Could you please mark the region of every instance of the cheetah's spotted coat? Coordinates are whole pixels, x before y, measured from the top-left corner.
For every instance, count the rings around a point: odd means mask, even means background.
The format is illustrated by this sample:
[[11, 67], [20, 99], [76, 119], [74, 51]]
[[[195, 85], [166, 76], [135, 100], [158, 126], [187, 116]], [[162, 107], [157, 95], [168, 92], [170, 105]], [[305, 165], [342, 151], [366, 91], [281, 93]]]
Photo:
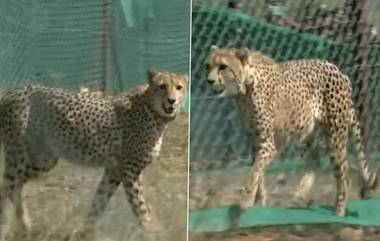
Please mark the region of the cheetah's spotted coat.
[[[369, 168], [369, 163], [364, 157], [361, 141], [359, 124], [356, 117], [351, 97], [352, 89], [350, 81], [335, 65], [323, 60], [297, 60], [278, 63], [259, 52], [252, 51], [246, 48], [239, 49], [225, 48], [219, 48], [213, 46], [207, 60], [206, 65], [208, 72], [208, 82], [217, 94], [234, 96], [238, 107], [238, 113], [243, 126], [251, 137], [254, 143], [258, 143], [254, 164], [247, 182], [243, 190], [240, 206], [245, 209], [253, 205], [256, 200], [265, 203], [264, 174], [266, 168], [276, 154], [276, 140], [280, 139], [291, 140], [301, 140], [309, 147], [311, 134], [315, 129], [327, 133], [328, 144], [330, 151], [331, 161], [337, 182], [336, 214], [340, 216], [344, 215], [350, 183], [348, 176], [348, 165], [346, 157], [346, 147], [349, 131], [351, 131], [355, 140], [355, 148], [359, 155], [363, 184], [361, 194], [364, 198], [375, 188], [377, 181], [376, 171]], [[303, 184], [310, 187], [312, 185], [306, 180], [301, 180]], [[309, 170], [304, 177], [309, 178], [311, 174]]]
[[174, 119], [183, 102], [187, 89], [187, 76], [151, 70], [148, 73], [149, 85], [140, 86], [112, 97], [102, 98], [91, 95], [70, 92], [65, 90], [40, 86], [29, 86], [13, 90], [4, 95], [0, 102], [0, 140], [3, 145], [5, 157], [5, 169], [0, 194], [0, 241], [5, 239], [7, 226], [4, 217], [7, 198], [11, 201], [15, 208], [16, 220], [24, 232], [28, 233], [30, 224], [26, 209], [23, 203], [21, 192], [28, 180], [52, 169], [61, 157], [71, 162], [87, 166], [99, 166], [104, 167], [104, 174], [99, 184], [90, 209], [85, 226], [92, 227], [105, 209], [110, 198], [119, 185], [122, 184], [134, 212], [145, 230], [151, 227], [151, 216], [144, 199], [141, 183], [141, 173], [159, 154], [163, 132], [170, 121]]

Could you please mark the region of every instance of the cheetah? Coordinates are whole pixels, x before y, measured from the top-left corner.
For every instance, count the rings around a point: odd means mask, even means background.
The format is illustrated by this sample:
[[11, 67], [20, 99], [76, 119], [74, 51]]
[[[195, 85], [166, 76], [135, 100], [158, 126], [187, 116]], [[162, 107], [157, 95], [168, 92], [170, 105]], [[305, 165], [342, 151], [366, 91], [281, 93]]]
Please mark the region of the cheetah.
[[[361, 140], [360, 127], [354, 109], [351, 97], [352, 89], [350, 81], [335, 65], [323, 60], [313, 59], [297, 60], [278, 62], [260, 52], [253, 51], [245, 47], [238, 49], [212, 46], [205, 64], [208, 76], [207, 81], [215, 93], [222, 96], [232, 96], [236, 102], [238, 115], [242, 125], [250, 137], [253, 143], [257, 143], [257, 150], [252, 144], [252, 151], [255, 157], [248, 179], [241, 191], [241, 199], [239, 205], [242, 210], [249, 208], [256, 202], [265, 205], [266, 199], [264, 184], [264, 177], [265, 169], [274, 158], [279, 140], [288, 142], [293, 141], [304, 143], [307, 147], [313, 133], [318, 130], [324, 133], [327, 138], [330, 155], [336, 181], [337, 192], [335, 204], [335, 213], [339, 216], [344, 216], [347, 203], [350, 181], [348, 177], [348, 162], [346, 158], [346, 147], [350, 130], [355, 140], [355, 149], [359, 156], [362, 182], [361, 197], [366, 199], [377, 186], [377, 172], [372, 170], [369, 166], [369, 162], [365, 159]], [[306, 186], [311, 186], [309, 169], [301, 182]]]
[[143, 170], [156, 159], [160, 151], [163, 133], [168, 123], [174, 119], [181, 108], [187, 93], [188, 85], [187, 75], [183, 75], [151, 69], [147, 72], [149, 83], [131, 89], [114, 96], [104, 97], [37, 85], [32, 85], [12, 90], [5, 94], [0, 101], [0, 137], [5, 158], [5, 165], [0, 193], [0, 240], [4, 240], [7, 232], [7, 223], [4, 216], [4, 211], [6, 207], [6, 200], [10, 200], [15, 208], [15, 218], [23, 233], [30, 234], [31, 224], [21, 194], [24, 186], [29, 180], [51, 170], [56, 165], [59, 158], [84, 166], [96, 166], [104, 168], [104, 172], [95, 194], [84, 225], [84, 230], [94, 231], [95, 223], [104, 211], [111, 197], [121, 183], [128, 200], [144, 231], [159, 227], [153, 225], [151, 212], [145, 201], [141, 181]]

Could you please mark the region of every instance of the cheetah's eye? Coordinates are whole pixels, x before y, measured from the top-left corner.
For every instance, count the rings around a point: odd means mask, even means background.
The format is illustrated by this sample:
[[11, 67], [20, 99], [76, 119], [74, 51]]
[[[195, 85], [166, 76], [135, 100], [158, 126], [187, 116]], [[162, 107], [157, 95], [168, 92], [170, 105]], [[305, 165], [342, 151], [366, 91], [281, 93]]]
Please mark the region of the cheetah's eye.
[[208, 71], [209, 71], [211, 67], [210, 64], [206, 63], [205, 65], [205, 69]]
[[220, 64], [219, 69], [220, 70], [225, 70], [228, 66], [224, 64]]
[[179, 85], [177, 87], [176, 85], [176, 89], [179, 91], [182, 90], [183, 87]]
[[166, 85], [165, 84], [161, 84], [159, 85], [160, 89], [164, 90], [166, 87]]

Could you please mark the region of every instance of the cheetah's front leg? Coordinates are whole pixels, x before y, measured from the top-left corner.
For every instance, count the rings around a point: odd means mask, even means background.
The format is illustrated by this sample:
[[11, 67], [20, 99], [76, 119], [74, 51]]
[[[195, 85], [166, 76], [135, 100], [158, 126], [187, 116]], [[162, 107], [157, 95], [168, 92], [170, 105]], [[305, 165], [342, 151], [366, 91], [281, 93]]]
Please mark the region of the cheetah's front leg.
[[5, 184], [3, 179], [3, 183], [1, 187], [0, 188], [0, 241], [4, 241], [7, 234], [9, 228], [9, 224], [7, 219], [6, 218], [6, 212], [8, 196], [8, 191]]
[[132, 207], [132, 210], [137, 217], [144, 231], [148, 232], [153, 232], [157, 231], [161, 229], [160, 225], [153, 222], [153, 219], [150, 211], [146, 203], [143, 192], [142, 181], [142, 177], [141, 173], [137, 174], [134, 170], [129, 170], [127, 174], [123, 181], [123, 184], [128, 200]]
[[10, 196], [10, 199], [14, 206], [16, 216], [17, 226], [19, 228], [17, 233], [16, 236], [23, 239], [27, 239], [27, 237], [29, 237], [31, 230], [31, 221], [28, 214], [28, 211], [23, 200], [22, 195], [23, 184], [19, 183], [21, 184], [17, 185], [13, 191]]
[[[265, 178], [264, 176], [260, 178], [257, 191], [256, 197], [254, 202], [259, 204], [263, 206], [267, 205], [266, 204], [267, 197], [267, 193], [265, 187]], [[252, 166], [254, 163], [254, 157], [256, 152], [255, 143], [257, 142], [253, 141], [254, 145], [253, 143], [251, 151], [252, 161]]]
[[[273, 135], [270, 135], [270, 137], [260, 145], [260, 149], [258, 153], [255, 161], [251, 170], [250, 175], [246, 184], [242, 191], [242, 199], [240, 205], [241, 208], [245, 210], [253, 206], [253, 205], [258, 194], [258, 190], [260, 186], [260, 192], [262, 192], [265, 190], [263, 184], [264, 179], [265, 169], [274, 157], [276, 152], [275, 150], [274, 141]], [[266, 195], [262, 193], [258, 195], [261, 196]]]
[[265, 206], [267, 202], [267, 193], [265, 187], [265, 176], [263, 175], [260, 179], [258, 183], [258, 187], [256, 197], [254, 202], [259, 204], [263, 206]]

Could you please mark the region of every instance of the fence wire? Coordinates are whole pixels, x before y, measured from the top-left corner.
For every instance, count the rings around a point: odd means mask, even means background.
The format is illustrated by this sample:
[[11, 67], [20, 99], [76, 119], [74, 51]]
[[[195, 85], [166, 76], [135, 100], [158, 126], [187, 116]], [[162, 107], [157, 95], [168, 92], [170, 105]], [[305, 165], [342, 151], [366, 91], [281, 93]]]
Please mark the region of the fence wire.
[[[364, 143], [369, 158], [376, 159], [380, 144], [380, 86], [379, 82], [380, 74], [380, 43], [374, 30], [375, 24], [370, 22], [367, 17], [368, 6], [362, 4], [366, 1], [345, 0], [339, 1], [325, 1], [327, 6], [321, 5], [324, 1], [301, 1], [299, 6], [293, 1], [240, 1], [193, 1], [192, 26], [192, 81], [190, 151], [190, 166], [192, 170], [207, 169], [230, 165], [242, 165], [250, 163], [250, 154], [251, 144], [237, 118], [233, 99], [227, 98], [216, 98], [207, 85], [204, 63], [211, 45], [216, 45], [220, 47], [238, 47], [245, 46], [262, 52], [279, 61], [308, 58], [317, 58], [326, 59], [338, 65], [341, 70], [350, 77], [353, 87], [353, 98], [362, 127]], [[281, 152], [281, 159], [293, 159], [300, 153], [296, 150], [285, 146]], [[371, 6], [380, 11], [380, 4], [371, 1]], [[290, 9], [290, 5], [294, 6], [287, 17], [285, 9]], [[315, 145], [321, 145], [321, 139], [317, 139]], [[265, 10], [271, 10], [269, 16]]]
[[0, 88], [6, 89], [21, 85], [33, 83], [76, 89], [83, 85], [93, 90], [119, 91], [146, 82], [146, 70], [150, 67], [181, 73], [188, 73], [189, 51], [189, 39], [190, 1], [186, 0], [141, 1], [123, 0], [80, 0], [58, 1], [36, 0], [10, 0], [0, 2]]

